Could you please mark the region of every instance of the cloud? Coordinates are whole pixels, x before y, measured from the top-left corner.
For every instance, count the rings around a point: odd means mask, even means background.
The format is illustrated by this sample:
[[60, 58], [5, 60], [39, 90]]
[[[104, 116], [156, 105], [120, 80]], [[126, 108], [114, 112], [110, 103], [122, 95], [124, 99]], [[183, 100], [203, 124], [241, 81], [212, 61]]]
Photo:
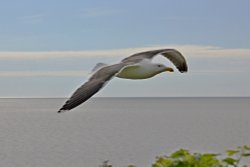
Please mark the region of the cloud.
[[87, 71], [0, 71], [0, 77], [79, 77], [88, 76], [89, 74], [89, 72]]
[[192, 45], [185, 45], [181, 46], [177, 46], [179, 49], [183, 51], [183, 54], [186, 54], [190, 56], [201, 57], [233, 57], [242, 56], [246, 56], [250, 57], [250, 49], [248, 48], [225, 48], [214, 46], [210, 46]]
[[96, 50], [74, 51], [0, 51], [0, 58], [8, 59], [15, 58], [13, 59], [32, 58], [50, 58], [73, 57], [125, 57], [135, 53], [138, 52], [149, 50], [167, 48], [174, 48], [182, 52], [185, 56], [190, 57], [201, 57], [199, 58], [208, 57], [230, 57], [245, 56], [250, 57], [250, 49], [248, 48], [225, 48], [214, 46], [192, 45], [159, 45], [157, 46], [140, 47], [134, 48], [111, 49], [107, 50]]
[[204, 75], [204, 74], [206, 75], [210, 75], [219, 74], [219, 75], [223, 74], [227, 74], [231, 75], [233, 73], [243, 73], [246, 71], [240, 70], [218, 70], [214, 69], [216, 70], [193, 70], [189, 71], [190, 74], [195, 75]]

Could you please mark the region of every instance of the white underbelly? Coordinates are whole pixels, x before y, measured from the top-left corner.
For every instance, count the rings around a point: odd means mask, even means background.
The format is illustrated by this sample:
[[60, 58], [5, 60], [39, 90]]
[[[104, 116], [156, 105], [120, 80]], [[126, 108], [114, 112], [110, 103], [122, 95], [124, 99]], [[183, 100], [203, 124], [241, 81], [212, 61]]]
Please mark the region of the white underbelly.
[[131, 67], [127, 67], [122, 70], [116, 77], [120, 78], [129, 79], [145, 79], [150, 78], [156, 75], [156, 74], [151, 71], [139, 66], [129, 66]]

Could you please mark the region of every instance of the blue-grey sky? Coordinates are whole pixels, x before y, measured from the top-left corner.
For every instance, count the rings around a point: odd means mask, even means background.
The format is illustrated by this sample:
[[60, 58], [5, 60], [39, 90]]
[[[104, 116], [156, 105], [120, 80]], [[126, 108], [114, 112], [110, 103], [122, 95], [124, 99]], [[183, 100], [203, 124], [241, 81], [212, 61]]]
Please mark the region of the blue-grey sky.
[[[63, 97], [68, 96], [87, 79], [88, 73], [97, 62], [113, 63], [133, 53], [156, 48], [174, 48], [181, 51], [186, 58], [190, 69], [187, 74], [173, 73], [164, 73], [148, 80], [138, 81], [124, 80], [115, 78], [102, 90], [95, 96], [203, 96], [250, 96], [250, 17], [250, 0], [191, 0], [187, 1], [181, 0], [156, 0], [152, 1], [134, 0], [121, 1], [117, 0], [102, 1], [98, 0], [85, 1], [79, 0], [45, 0], [41, 1], [33, 0], [10, 0], [1, 2], [0, 12], [0, 97]], [[169, 61], [160, 58], [155, 60], [173, 66]]]

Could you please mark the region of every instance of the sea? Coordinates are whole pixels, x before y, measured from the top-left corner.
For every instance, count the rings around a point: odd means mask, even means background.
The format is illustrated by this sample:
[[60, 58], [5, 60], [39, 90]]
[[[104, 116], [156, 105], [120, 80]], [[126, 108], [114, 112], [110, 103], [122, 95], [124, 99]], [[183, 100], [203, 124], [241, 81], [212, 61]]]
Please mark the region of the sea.
[[196, 97], [138, 98], [93, 98], [77, 108], [71, 111], [59, 114], [57, 112], [66, 99], [60, 98], [5, 98], [0, 99], [0, 166], [11, 167], [98, 167], [102, 162], [107, 160], [115, 167], [124, 167], [130, 164], [134, 164], [138, 167], [150, 167], [157, 156], [167, 155], [181, 148], [191, 150], [191, 152], [212, 153], [222, 153], [229, 149], [233, 149], [243, 145], [250, 145], [250, 97]]

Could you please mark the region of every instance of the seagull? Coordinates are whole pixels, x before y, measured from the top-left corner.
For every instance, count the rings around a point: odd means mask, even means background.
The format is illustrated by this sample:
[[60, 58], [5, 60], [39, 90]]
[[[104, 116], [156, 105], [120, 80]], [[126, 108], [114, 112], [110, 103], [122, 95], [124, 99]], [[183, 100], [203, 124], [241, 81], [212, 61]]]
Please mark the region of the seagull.
[[93, 72], [88, 81], [78, 88], [59, 110], [58, 113], [68, 111], [78, 106], [86, 101], [96, 93], [102, 88], [114, 77], [118, 77], [118, 78], [138, 80], [139, 79], [147, 79], [152, 77], [163, 72], [174, 72], [173, 68], [165, 66], [165, 65], [157, 63], [153, 63], [152, 60], [156, 55], [161, 55], [170, 60], [181, 73], [187, 72], [188, 70], [187, 63], [184, 57], [180, 52], [175, 49], [161, 49], [157, 50], [153, 50], [137, 53], [125, 58], [119, 63], [108, 65], [103, 63], [99, 63], [94, 67]]

